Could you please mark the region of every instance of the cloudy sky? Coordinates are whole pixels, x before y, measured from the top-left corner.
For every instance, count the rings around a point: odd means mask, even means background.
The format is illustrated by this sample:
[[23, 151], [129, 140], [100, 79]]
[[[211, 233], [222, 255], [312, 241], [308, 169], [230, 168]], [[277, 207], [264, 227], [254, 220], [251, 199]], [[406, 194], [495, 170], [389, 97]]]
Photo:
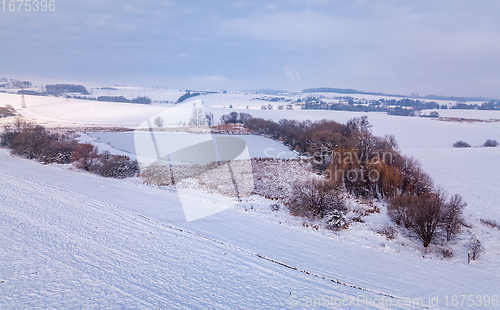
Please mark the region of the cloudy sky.
[[298, 90], [308, 87], [337, 87], [405, 94], [413, 93], [470, 96], [500, 96], [500, 0], [421, 0], [417, 1], [391, 0], [289, 0], [275, 1], [139, 0], [55, 0], [55, 12], [10, 12], [8, 7], [0, 13], [0, 77], [93, 83], [147, 86], [155, 85], [184, 88], [237, 90], [263, 88]]

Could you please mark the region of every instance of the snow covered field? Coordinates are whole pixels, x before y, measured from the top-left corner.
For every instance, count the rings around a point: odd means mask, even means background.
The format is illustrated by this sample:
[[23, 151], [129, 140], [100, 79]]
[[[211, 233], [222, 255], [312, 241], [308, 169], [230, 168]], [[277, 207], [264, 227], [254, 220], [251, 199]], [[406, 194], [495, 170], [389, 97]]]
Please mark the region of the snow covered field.
[[0, 150], [1, 217], [2, 253], [0, 257], [0, 306], [10, 308], [119, 308], [239, 308], [301, 308], [316, 298], [322, 308], [337, 308], [335, 302], [345, 302], [341, 308], [386, 308], [361, 300], [383, 301], [398, 309], [403, 308], [407, 298], [424, 301], [437, 300], [440, 308], [452, 308], [451, 299], [453, 295], [470, 294], [481, 297], [498, 295], [498, 264], [472, 264], [423, 259], [418, 255], [395, 254], [353, 244], [263, 219], [256, 215], [233, 208], [206, 219], [190, 223], [185, 222], [175, 193], [143, 185], [131, 180], [113, 180], [11, 157], [5, 150]]
[[[242, 94], [214, 94], [194, 98], [202, 100], [207, 110], [214, 113], [216, 122], [223, 115], [233, 111], [249, 113], [255, 117], [277, 120], [281, 119], [312, 120], [331, 119], [343, 123], [352, 118], [367, 115], [376, 135], [394, 134], [404, 154], [412, 155], [422, 162], [424, 168], [434, 179], [437, 183], [451, 193], [459, 192], [469, 204], [467, 211], [477, 218], [487, 217], [500, 222], [500, 209], [496, 206], [500, 198], [500, 166], [498, 162], [500, 155], [500, 148], [489, 149], [475, 148], [464, 150], [451, 148], [457, 140], [464, 140], [473, 146], [480, 146], [488, 139], [500, 140], [500, 122], [488, 123], [467, 123], [445, 122], [432, 119], [390, 116], [384, 113], [370, 113], [335, 111], [305, 110], [259, 110], [260, 105], [265, 101], [250, 100], [261, 95], [240, 93]], [[28, 109], [19, 111], [25, 116], [54, 124], [75, 125], [121, 125], [133, 128], [149, 117], [171, 108], [173, 105], [146, 105], [102, 102], [35, 96], [26, 96]], [[442, 116], [484, 119], [500, 119], [500, 111], [439, 110]], [[1, 105], [10, 104], [17, 108], [21, 106], [20, 95], [0, 93], [0, 101]], [[122, 137], [112, 143], [120, 144], [117, 148], [129, 152], [130, 148], [121, 145]], [[108, 139], [102, 138], [105, 144], [112, 144]], [[252, 139], [249, 144], [260, 144]], [[266, 148], [256, 148], [260, 153]], [[229, 109], [229, 105], [233, 105], [234, 109]], [[281, 155], [288, 156], [280, 150]]]
[[[270, 201], [252, 196], [238, 204], [229, 197], [218, 196], [216, 203], [231, 205], [226, 211], [198, 221], [186, 222], [178, 196], [173, 190], [144, 185], [137, 179], [121, 180], [106, 179], [60, 166], [44, 166], [35, 162], [11, 157], [6, 150], [0, 150], [0, 247], [4, 249], [0, 255], [0, 308], [228, 308], [303, 308], [316, 298], [316, 308], [388, 308], [361, 300], [383, 300], [396, 309], [404, 308], [405, 298], [413, 299], [415, 308], [468, 308], [466, 303], [459, 307], [451, 302], [454, 296], [471, 295], [476, 301], [474, 308], [494, 309], [491, 297], [500, 295], [500, 252], [498, 246], [500, 232], [479, 223], [478, 219], [489, 219], [500, 222], [500, 164], [500, 148], [479, 148], [487, 139], [500, 140], [500, 123], [452, 123], [423, 118], [395, 117], [380, 113], [360, 113], [329, 111], [265, 110], [245, 106], [250, 102], [256, 106], [262, 103], [232, 94], [221, 101], [214, 94], [201, 99], [216, 118], [233, 111], [249, 113], [256, 117], [278, 120], [283, 118], [305, 120], [331, 119], [341, 122], [367, 114], [375, 135], [394, 134], [403, 153], [415, 156], [434, 180], [451, 194], [460, 193], [468, 203], [465, 213], [486, 249], [484, 258], [468, 266], [462, 248], [452, 260], [423, 258], [419, 249], [387, 241], [360, 223], [340, 233], [303, 228], [298, 220], [282, 212], [268, 212]], [[28, 109], [19, 111], [27, 117], [54, 124], [75, 125], [85, 124], [134, 126], [165, 109], [169, 105], [140, 105], [26, 96]], [[81, 137], [86, 141], [95, 141], [103, 149], [120, 150], [125, 154], [134, 150], [128, 133], [91, 133]], [[269, 146], [283, 153], [289, 151], [279, 143], [255, 136], [242, 136], [258, 158]], [[20, 95], [0, 94], [0, 105], [11, 104], [20, 109]], [[451, 144], [463, 139], [475, 147], [468, 149], [454, 149]], [[466, 118], [500, 118], [500, 113], [492, 112]], [[371, 224], [384, 224], [388, 217], [375, 214]], [[476, 300], [490, 298], [490, 307], [479, 307]], [[195, 201], [204, 198], [205, 193], [193, 191], [191, 199]], [[334, 304], [347, 300], [347, 304]]]
[[[216, 122], [223, 115], [233, 111], [249, 113], [254, 116], [277, 121], [281, 119], [312, 120], [331, 119], [343, 123], [352, 118], [367, 115], [376, 135], [394, 134], [404, 154], [413, 156], [422, 162], [424, 168], [434, 179], [437, 184], [444, 187], [449, 193], [461, 193], [469, 204], [467, 212], [477, 218], [485, 218], [500, 221], [500, 209], [496, 206], [500, 198], [500, 166], [498, 162], [500, 155], [500, 148], [489, 149], [475, 148], [464, 150], [451, 148], [457, 140], [464, 140], [473, 146], [480, 146], [488, 139], [500, 140], [500, 122], [488, 123], [467, 123], [445, 122], [432, 119], [390, 116], [384, 113], [370, 113], [335, 111], [305, 110], [260, 110], [260, 106], [264, 101], [250, 100], [261, 95], [241, 93], [243, 94], [215, 94], [198, 97], [192, 100], [202, 99], [206, 109], [214, 114]], [[133, 128], [149, 117], [171, 108], [173, 105], [145, 105], [101, 102], [82, 100], [67, 100], [62, 98], [31, 96], [26, 96], [28, 109], [19, 111], [25, 116], [54, 124], [77, 125], [85, 124], [104, 125], [125, 125]], [[500, 119], [500, 111], [439, 110], [442, 116], [484, 119]], [[10, 104], [19, 109], [22, 103], [19, 95], [0, 93], [0, 105]], [[131, 150], [121, 145], [122, 137], [112, 143], [119, 144], [118, 149]], [[104, 138], [104, 143], [112, 144]], [[262, 148], [257, 147], [258, 152], [262, 152]], [[229, 105], [233, 105], [234, 109], [229, 109]]]

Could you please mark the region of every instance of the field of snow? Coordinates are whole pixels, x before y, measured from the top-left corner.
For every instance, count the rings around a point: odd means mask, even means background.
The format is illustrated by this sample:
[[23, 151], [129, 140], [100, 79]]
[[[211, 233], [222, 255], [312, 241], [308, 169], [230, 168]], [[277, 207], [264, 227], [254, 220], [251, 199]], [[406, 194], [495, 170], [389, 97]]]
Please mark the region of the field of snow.
[[[390, 116], [384, 113], [371, 113], [336, 111], [304, 110], [260, 110], [260, 106], [267, 101], [250, 100], [262, 94], [240, 93], [242, 94], [215, 94], [193, 98], [193, 100], [202, 99], [206, 110], [213, 113], [216, 121], [223, 115], [234, 111], [248, 113], [254, 116], [277, 121], [281, 119], [312, 120], [330, 119], [343, 123], [352, 118], [366, 115], [373, 126], [373, 132], [377, 135], [394, 134], [403, 153], [413, 156], [422, 162], [424, 169], [432, 176], [436, 183], [444, 188], [450, 193], [461, 193], [469, 204], [467, 212], [477, 218], [485, 218], [500, 221], [500, 209], [496, 206], [500, 198], [500, 166], [498, 162], [500, 155], [500, 148], [489, 149], [475, 148], [464, 150], [451, 148], [457, 140], [464, 140], [473, 146], [480, 146], [488, 139], [500, 140], [500, 122], [490, 123], [463, 123], [438, 121], [434, 119]], [[26, 96], [28, 109], [20, 110], [21, 114], [39, 120], [67, 124], [91, 124], [136, 126], [148, 118], [170, 109], [173, 105], [146, 105], [100, 102], [81, 100], [67, 100], [62, 98], [31, 96]], [[442, 116], [448, 116], [485, 119], [500, 119], [500, 111], [438, 110]], [[22, 103], [19, 95], [0, 93], [0, 105], [10, 104], [19, 109]], [[123, 139], [119, 138], [115, 143], [118, 149], [131, 150], [119, 143]], [[103, 139], [108, 145], [112, 142]], [[235, 107], [230, 110], [229, 105]]]
[[90, 92], [90, 96], [94, 97], [105, 96], [122, 96], [128, 99], [132, 99], [140, 96], [144, 97], [145, 95], [154, 101], [161, 101], [176, 102], [178, 98], [184, 94], [184, 90], [174, 89], [157, 88], [153, 88], [125, 87], [115, 86], [110, 89], [104, 89], [101, 87], [87, 87], [88, 91]]
[[428, 114], [434, 111], [438, 112], [441, 117], [453, 117], [470, 119], [489, 120], [500, 120], [500, 111], [476, 110], [449, 109], [435, 109], [433, 110], [423, 110], [421, 114]]
[[[214, 112], [215, 120], [232, 111], [249, 113], [266, 119], [333, 120], [344, 123], [352, 118], [367, 115], [376, 135], [394, 134], [402, 152], [417, 158], [436, 183], [452, 194], [460, 193], [468, 204], [465, 214], [487, 250], [483, 259], [470, 265], [463, 259], [466, 249], [460, 249], [453, 260], [423, 259], [419, 249], [387, 241], [360, 224], [338, 234], [308, 229], [290, 223], [294, 221], [283, 212], [248, 212], [252, 210], [267, 210], [271, 202], [253, 196], [240, 202], [219, 195], [213, 199], [214, 207], [229, 206], [225, 211], [198, 221], [186, 222], [179, 197], [173, 190], [144, 185], [138, 180], [113, 180], [71, 170], [63, 166], [44, 166], [38, 163], [11, 157], [6, 150], [0, 150], [0, 246], [4, 249], [0, 255], [0, 308], [250, 308], [303, 308], [314, 298], [323, 303], [315, 308], [338, 308], [333, 302], [345, 298], [363, 298], [391, 300], [392, 308], [404, 308], [400, 298], [422, 298], [428, 307], [430, 298], [438, 298], [438, 308], [467, 308], [451, 304], [452, 296], [471, 295], [482, 300], [500, 295], [500, 269], [499, 232], [479, 224], [478, 219], [500, 220], [500, 164], [500, 148], [481, 148], [486, 139], [500, 140], [500, 123], [465, 123], [445, 122], [427, 118], [396, 117], [380, 113], [358, 113], [333, 111], [259, 110], [264, 101], [250, 100], [257, 95], [236, 94], [201, 96], [208, 111]], [[120, 125], [132, 128], [146, 119], [164, 111], [169, 105], [147, 105], [109, 103], [48, 97], [26, 96], [28, 108], [20, 111], [24, 116], [53, 124], [80, 125]], [[134, 153], [132, 133], [86, 133], [80, 139], [94, 142], [101, 148], [124, 154]], [[241, 136], [255, 156], [264, 155], [276, 156], [268, 148], [294, 156], [280, 144], [261, 137]], [[490, 119], [500, 119], [500, 112], [438, 110], [442, 116]], [[20, 109], [20, 96], [0, 93], [0, 107], [8, 103]], [[350, 302], [340, 308], [387, 308], [373, 303], [358, 304]], [[190, 198], [194, 203], [207, 200], [204, 192], [193, 190]], [[451, 144], [463, 139], [474, 147], [467, 149], [454, 149]], [[371, 224], [384, 224], [388, 218], [378, 214]]]
[[[27, 109], [18, 111], [24, 116], [41, 121], [66, 124], [81, 125], [115, 125], [136, 126], [145, 119], [160, 112], [165, 110], [165, 105], [148, 105], [121, 103], [101, 102], [88, 100], [70, 99], [52, 97], [36, 96], [25, 96]], [[0, 93], [0, 105], [10, 104], [17, 109], [21, 109], [21, 96], [12, 94]]]
[[[304, 308], [316, 299], [316, 308], [339, 308], [337, 302], [344, 302], [340, 308], [387, 308], [364, 300], [383, 301], [398, 309], [405, 308], [406, 298], [424, 301], [415, 308], [429, 305], [429, 298], [438, 302], [438, 308], [454, 308], [450, 299], [455, 295], [472, 295], [484, 299], [498, 294], [498, 264], [475, 263], [471, 264], [423, 259], [417, 254], [412, 256], [381, 251], [318, 234], [291, 227], [233, 208], [196, 222], [186, 223], [175, 192], [146, 186], [131, 180], [112, 180], [12, 157], [4, 150], [0, 150], [1, 224], [0, 289], [0, 307], [5, 308], [176, 308]], [[221, 197], [219, 204], [228, 198]]]

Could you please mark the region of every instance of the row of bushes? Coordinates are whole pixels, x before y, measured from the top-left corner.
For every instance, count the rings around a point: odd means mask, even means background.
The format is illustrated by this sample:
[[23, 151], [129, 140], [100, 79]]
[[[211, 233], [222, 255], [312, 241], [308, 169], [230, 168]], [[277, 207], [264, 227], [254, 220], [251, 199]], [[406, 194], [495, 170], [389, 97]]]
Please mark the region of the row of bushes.
[[[458, 148], [468, 148], [472, 146], [468, 143], [464, 141], [460, 140], [453, 144], [453, 147]], [[499, 145], [498, 141], [490, 139], [489, 139], [482, 145], [485, 147], [496, 147]]]
[[13, 107], [11, 105], [7, 105], [4, 107], [0, 107], [0, 118], [6, 117], [13, 116], [15, 115], [15, 111]]
[[131, 177], [137, 174], [139, 170], [137, 161], [131, 161], [129, 157], [118, 155], [111, 155], [109, 152], [99, 153], [98, 149], [92, 145], [87, 143], [78, 143], [74, 136], [56, 133], [52, 133], [42, 126], [25, 122], [18, 118], [14, 125], [5, 127], [3, 132], [0, 136], [0, 146], [10, 148], [13, 154], [21, 156], [25, 158], [37, 160], [45, 164], [55, 163], [64, 164], [72, 164], [78, 168], [108, 177], [121, 178]]

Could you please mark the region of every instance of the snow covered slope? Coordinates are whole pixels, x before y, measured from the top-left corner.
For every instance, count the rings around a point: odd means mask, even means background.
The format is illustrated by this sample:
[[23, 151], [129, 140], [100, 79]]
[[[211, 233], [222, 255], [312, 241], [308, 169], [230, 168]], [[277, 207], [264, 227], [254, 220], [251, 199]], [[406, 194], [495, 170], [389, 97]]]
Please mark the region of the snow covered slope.
[[[337, 308], [334, 302], [346, 302], [341, 308], [386, 308], [361, 301], [367, 299], [390, 302], [393, 308], [404, 308], [405, 298], [421, 298], [424, 303], [437, 299], [440, 308], [454, 308], [450, 302], [453, 295], [493, 296], [498, 294], [500, 265], [480, 263], [471, 264], [422, 259], [417, 255], [395, 254], [344, 242], [321, 235], [263, 220], [251, 214], [232, 209], [202, 220], [188, 223], [184, 219], [180, 204], [174, 192], [143, 185], [132, 180], [113, 180], [11, 157], [5, 150], [0, 150], [0, 248], [0, 308], [161, 308], [165, 309], [188, 308], [212, 308], [223, 309], [246, 308], [303, 308], [316, 297], [317, 308]], [[227, 203], [227, 198], [221, 197], [218, 203]], [[202, 193], [193, 192], [193, 200]]]
[[[94, 124], [136, 126], [141, 122], [151, 116], [165, 110], [165, 106], [159, 105], [149, 105], [122, 103], [118, 103], [73, 99], [68, 99], [56, 97], [32, 96], [26, 95], [25, 98], [27, 109], [17, 111], [27, 117], [42, 121], [61, 123], [78, 124]], [[17, 109], [21, 109], [21, 96], [13, 94], [0, 93], [0, 105], [10, 104]]]

